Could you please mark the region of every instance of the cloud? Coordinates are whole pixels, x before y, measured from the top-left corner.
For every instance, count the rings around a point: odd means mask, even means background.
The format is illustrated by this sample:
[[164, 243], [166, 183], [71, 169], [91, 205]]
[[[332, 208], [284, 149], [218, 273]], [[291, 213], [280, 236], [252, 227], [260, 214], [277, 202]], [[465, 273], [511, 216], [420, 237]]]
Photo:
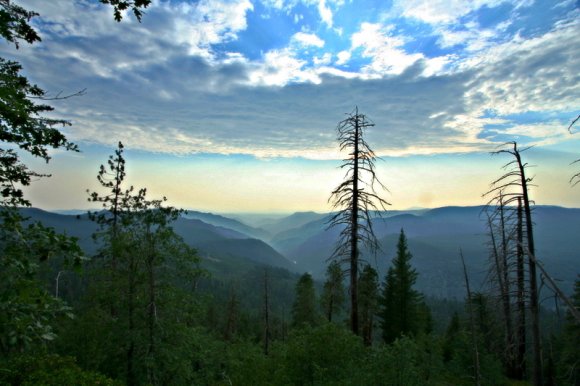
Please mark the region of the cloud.
[[[333, 31], [312, 33], [305, 30], [285, 37], [287, 44], [266, 50], [260, 57], [251, 59], [243, 53], [242, 45], [227, 46], [227, 42], [236, 42], [240, 33], [248, 28], [246, 15], [253, 7], [249, 2], [205, 1], [192, 5], [167, 2], [155, 3], [141, 24], [129, 20], [119, 24], [113, 22], [109, 9], [97, 8], [91, 18], [86, 17], [77, 3], [65, 1], [62, 5], [72, 17], [89, 24], [69, 22], [66, 16], [57, 14], [52, 2], [42, 2], [44, 8], [57, 21], [41, 25], [44, 40], [41, 44], [10, 51], [11, 56], [23, 61], [25, 68], [49, 90], [75, 90], [88, 88], [87, 96], [54, 103], [60, 116], [69, 117], [75, 126], [66, 132], [75, 142], [114, 145], [118, 139], [146, 151], [184, 154], [191, 153], [246, 154], [258, 156], [299, 156], [319, 159], [338, 157], [334, 131], [336, 123], [357, 104], [378, 125], [369, 131], [369, 140], [380, 155], [424, 154], [484, 150], [505, 136], [525, 136], [530, 143], [552, 143], [565, 139], [560, 134], [550, 135], [550, 126], [560, 122], [559, 113], [576, 111], [580, 93], [577, 70], [580, 66], [580, 47], [577, 43], [578, 22], [573, 19], [559, 22], [551, 31], [531, 37], [505, 37], [500, 26], [490, 30], [489, 35], [477, 35], [478, 25], [468, 25], [471, 29], [444, 30], [440, 35], [449, 47], [464, 45], [465, 49], [434, 57], [420, 51], [410, 52], [406, 48], [413, 39], [391, 24], [364, 22], [350, 37], [350, 47], [333, 50]], [[473, 9], [453, 2], [445, 20], [460, 17]], [[530, 111], [539, 113], [536, 118], [523, 123], [518, 116]], [[347, 65], [348, 71], [335, 67]]]
[[321, 48], [325, 45], [324, 41], [314, 34], [302, 32], [298, 32], [292, 36], [291, 41], [296, 42], [304, 47], [312, 46]]
[[351, 54], [350, 52], [345, 50], [338, 53], [337, 56], [338, 60], [336, 62], [337, 65], [343, 65], [347, 63], [350, 59], [351, 58]]
[[459, 18], [479, 9], [484, 6], [491, 8], [495, 7], [509, 0], [473, 0], [469, 1], [461, 0], [395, 0], [393, 7], [398, 10], [402, 16], [418, 20], [430, 24], [448, 24], [457, 21]]
[[333, 24], [333, 15], [331, 9], [327, 6], [326, 1], [327, 0], [318, 0], [318, 11], [322, 20], [327, 26], [328, 28], [332, 28]]
[[403, 37], [399, 36], [393, 36], [392, 33], [394, 26], [384, 26], [380, 24], [362, 23], [360, 30], [352, 35], [351, 40], [351, 51], [362, 47], [362, 57], [371, 59], [371, 63], [363, 68], [363, 71], [370, 75], [399, 74], [418, 60], [425, 57], [420, 53], [409, 54], [402, 48], [405, 42]]

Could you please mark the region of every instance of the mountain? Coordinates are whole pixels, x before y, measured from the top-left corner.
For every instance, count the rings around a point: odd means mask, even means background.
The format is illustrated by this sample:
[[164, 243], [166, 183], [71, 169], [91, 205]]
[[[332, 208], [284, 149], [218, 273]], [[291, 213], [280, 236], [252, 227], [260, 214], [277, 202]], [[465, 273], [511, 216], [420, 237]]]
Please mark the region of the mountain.
[[325, 218], [328, 214], [322, 214], [310, 211], [308, 212], [297, 212], [289, 216], [288, 216], [262, 224], [262, 228], [268, 229], [271, 234], [275, 235], [288, 230], [298, 228], [308, 223]]
[[249, 226], [237, 220], [219, 215], [214, 214], [188, 210], [185, 214], [181, 215], [185, 218], [200, 220], [207, 224], [231, 229], [246, 235], [250, 237], [259, 239], [264, 241], [268, 239], [272, 236], [268, 232], [262, 229]]
[[[464, 293], [462, 270], [459, 255], [460, 247], [463, 252], [469, 273], [476, 288], [482, 289], [485, 282], [488, 259], [488, 241], [486, 219], [482, 205], [473, 207], [444, 207], [416, 213], [396, 214], [392, 216], [373, 220], [373, 227], [382, 247], [382, 252], [377, 253], [376, 260], [363, 250], [362, 255], [378, 268], [382, 279], [395, 253], [398, 234], [403, 228], [407, 236], [410, 250], [414, 257], [412, 263], [419, 273], [418, 288], [429, 294], [444, 297], [462, 297]], [[554, 277], [560, 279], [559, 284], [564, 291], [571, 293], [576, 276], [580, 271], [580, 264], [577, 252], [580, 248], [578, 233], [580, 229], [580, 209], [575, 209], [547, 206], [536, 206], [534, 211], [536, 254], [548, 272]], [[319, 278], [323, 277], [328, 258], [332, 255], [340, 229], [338, 228], [326, 229], [324, 220], [316, 220], [297, 228], [285, 231], [272, 238], [272, 244], [299, 267]]]
[[[376, 267], [382, 280], [395, 253], [397, 240], [400, 230], [404, 229], [408, 239], [409, 249], [413, 256], [412, 263], [419, 273], [417, 288], [429, 295], [450, 298], [464, 296], [463, 274], [459, 256], [461, 248], [475, 290], [484, 290], [489, 257], [486, 218], [481, 206], [471, 207], [446, 207], [429, 210], [393, 211], [385, 213], [383, 218], [374, 218], [373, 227], [383, 249], [374, 259], [364, 248], [360, 255]], [[267, 230], [280, 229], [271, 239], [270, 243], [249, 237], [243, 230], [248, 230], [242, 223], [222, 216], [203, 214], [207, 221], [234, 226], [238, 229], [209, 224], [200, 219], [180, 218], [173, 225], [175, 230], [190, 245], [197, 248], [207, 270], [222, 276], [235, 277], [265, 264], [297, 272], [310, 272], [318, 279], [323, 279], [327, 261], [334, 251], [340, 228], [327, 229], [328, 215], [311, 212], [303, 212], [275, 220]], [[578, 259], [580, 220], [580, 210], [550, 206], [536, 206], [534, 211], [536, 254], [552, 277], [556, 278], [563, 291], [571, 293], [576, 276], [580, 271], [580, 264]], [[23, 209], [23, 213], [68, 234], [79, 238], [81, 246], [90, 254], [97, 249], [90, 236], [98, 227], [85, 216], [69, 216], [47, 212], [37, 209]]]
[[[230, 265], [237, 267], [243, 265], [249, 267], [256, 264], [262, 264], [294, 270], [295, 265], [263, 241], [257, 239], [253, 239], [242, 233], [225, 227], [211, 225], [197, 219], [179, 218], [172, 225], [176, 233], [182, 237], [187, 244], [197, 249], [201, 257], [206, 259], [205, 263], [212, 265], [215, 271], [227, 271]], [[30, 221], [40, 221], [46, 226], [55, 228], [57, 231], [79, 239], [79, 244], [88, 255], [94, 254], [97, 250], [97, 245], [91, 236], [99, 227], [90, 220], [86, 214], [73, 216], [48, 212], [34, 208], [20, 209], [23, 215], [30, 218]]]

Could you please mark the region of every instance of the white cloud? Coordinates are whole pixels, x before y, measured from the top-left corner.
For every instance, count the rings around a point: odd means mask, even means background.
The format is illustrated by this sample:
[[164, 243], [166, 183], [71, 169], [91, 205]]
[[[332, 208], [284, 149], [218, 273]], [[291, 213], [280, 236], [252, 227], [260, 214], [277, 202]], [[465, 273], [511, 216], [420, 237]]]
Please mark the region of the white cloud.
[[303, 70], [307, 63], [306, 61], [296, 58], [295, 53], [288, 49], [282, 50], [273, 50], [266, 53], [263, 59], [263, 63], [254, 64], [254, 68], [251, 69], [249, 75], [249, 85], [274, 86], [284, 86], [291, 82], [308, 82], [319, 83], [319, 78], [311, 71], [307, 71]]
[[326, 1], [327, 0], [318, 0], [318, 9], [320, 16], [322, 20], [327, 26], [328, 28], [332, 28], [333, 24], [333, 15], [331, 9], [327, 6]]
[[393, 36], [389, 33], [393, 30], [393, 26], [383, 26], [379, 24], [362, 23], [360, 30], [352, 35], [351, 39], [352, 43], [351, 47], [351, 51], [358, 48], [362, 48], [362, 56], [371, 59], [371, 63], [363, 68], [363, 71], [372, 76], [378, 75], [380, 76], [388, 74], [399, 74], [418, 60], [425, 57], [420, 53], [409, 54], [402, 48], [405, 42], [403, 38], [399, 36]]
[[178, 16], [175, 20], [171, 38], [175, 42], [188, 45], [190, 54], [212, 57], [209, 46], [215, 44], [236, 39], [238, 32], [247, 28], [246, 13], [254, 8], [249, 0], [244, 0], [234, 3], [223, 0], [203, 0], [193, 5], [183, 2], [175, 9], [171, 3], [162, 3], [169, 13], [177, 11]]
[[313, 58], [313, 62], [315, 66], [327, 65], [331, 63], [332, 59], [332, 54], [328, 52], [319, 57], [315, 57]]
[[314, 34], [302, 32], [299, 32], [292, 36], [291, 41], [296, 42], [305, 47], [312, 46], [321, 48], [325, 45], [324, 41]]
[[429, 24], [452, 23], [461, 17], [484, 6], [493, 8], [509, 0], [396, 0], [393, 7], [398, 10], [404, 17], [416, 19]]
[[337, 56], [338, 60], [336, 62], [337, 65], [343, 65], [347, 63], [350, 59], [351, 58], [351, 54], [350, 52], [345, 50], [338, 53]]

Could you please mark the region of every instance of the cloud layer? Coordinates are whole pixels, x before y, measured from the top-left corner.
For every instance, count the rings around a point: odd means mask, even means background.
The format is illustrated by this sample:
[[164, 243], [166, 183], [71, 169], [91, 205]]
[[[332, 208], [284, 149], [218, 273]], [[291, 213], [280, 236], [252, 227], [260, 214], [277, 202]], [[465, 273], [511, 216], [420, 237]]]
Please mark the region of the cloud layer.
[[248, 154], [260, 157], [284, 156], [330, 159], [339, 158], [336, 147], [334, 127], [356, 105], [376, 123], [367, 137], [379, 154], [394, 155], [481, 151], [513, 138], [528, 144], [556, 144], [568, 140], [567, 122], [577, 114], [580, 97], [579, 11], [572, 1], [548, 6], [524, 1], [395, 1], [392, 7], [368, 12], [363, 6], [344, 1], [244, 1], [154, 2], [141, 24], [128, 17], [120, 24], [114, 22], [109, 8], [86, 1], [55, 0], [48, 2], [22, 1], [23, 5], [42, 14], [35, 21], [44, 42], [15, 51], [12, 47], [2, 46], [2, 55], [20, 59], [33, 80], [48, 90], [71, 92], [87, 88], [85, 96], [55, 103], [59, 114], [74, 121], [68, 135], [75, 141], [110, 145], [119, 140], [146, 151], [183, 154], [193, 153]]

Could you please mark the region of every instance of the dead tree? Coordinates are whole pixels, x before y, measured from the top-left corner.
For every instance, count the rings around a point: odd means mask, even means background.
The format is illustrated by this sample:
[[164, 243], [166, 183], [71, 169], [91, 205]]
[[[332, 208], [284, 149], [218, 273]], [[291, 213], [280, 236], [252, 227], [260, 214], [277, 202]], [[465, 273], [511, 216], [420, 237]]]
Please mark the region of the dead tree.
[[[517, 373], [514, 349], [515, 350], [512, 318], [511, 303], [511, 285], [509, 265], [508, 261], [509, 257], [509, 237], [507, 228], [506, 209], [503, 200], [503, 195], [500, 191], [498, 205], [492, 213], [487, 213], [491, 248], [492, 263], [490, 282], [497, 282], [497, 288], [502, 306], [503, 319], [504, 323], [504, 348], [503, 352], [507, 374], [512, 377]], [[497, 240], [496, 233], [499, 233], [499, 240]]]
[[385, 205], [391, 205], [377, 194], [374, 187], [375, 183], [386, 190], [385, 186], [378, 180], [375, 171], [375, 154], [364, 138], [364, 133], [367, 128], [374, 126], [364, 114], [360, 114], [357, 107], [337, 126], [338, 138], [340, 149], [349, 151], [348, 157], [344, 159], [341, 168], [346, 169], [345, 180], [333, 191], [329, 200], [333, 205], [333, 210], [338, 210], [329, 220], [327, 229], [337, 226], [342, 228], [340, 233], [338, 242], [330, 260], [337, 260], [349, 267], [345, 270], [350, 276], [350, 298], [351, 302], [350, 319], [351, 329], [355, 334], [359, 335], [358, 304], [358, 270], [360, 261], [359, 256], [362, 243], [374, 254], [379, 248], [379, 243], [373, 230], [372, 219], [372, 214], [379, 213], [379, 208], [385, 211]]
[[[570, 183], [574, 186], [579, 183], [580, 183], [580, 172], [575, 173], [570, 179]], [[580, 119], [580, 115], [578, 115], [571, 123], [568, 128], [568, 130], [572, 135], [572, 128]], [[580, 163], [580, 159], [578, 159], [574, 161], [570, 164], [572, 165], [576, 163]]]
[[529, 282], [529, 305], [531, 317], [531, 330], [533, 354], [532, 378], [535, 386], [542, 385], [542, 357], [539, 320], [539, 303], [536, 266], [536, 261], [532, 258], [535, 254], [533, 227], [531, 212], [531, 202], [528, 191], [533, 178], [527, 177], [525, 172], [529, 165], [521, 160], [521, 153], [530, 148], [518, 149], [516, 142], [510, 142], [508, 148], [501, 149], [492, 153], [493, 155], [504, 154], [508, 154], [516, 158], [509, 162], [503, 167], [506, 172], [491, 184], [491, 188], [484, 196], [488, 195], [492, 196], [490, 203], [498, 200], [500, 191], [505, 199], [504, 204], [509, 205], [515, 204], [519, 197], [523, 205], [523, 209], [526, 240], [526, 246], [525, 250], [528, 256]]
[[516, 357], [516, 372], [515, 377], [520, 380], [524, 379], [526, 372], [525, 358], [526, 348], [526, 317], [525, 294], [525, 276], [523, 242], [523, 215], [522, 198], [517, 196], [517, 213], [516, 240], [517, 294], [516, 298], [517, 312], [517, 333], [516, 340], [517, 344]]

